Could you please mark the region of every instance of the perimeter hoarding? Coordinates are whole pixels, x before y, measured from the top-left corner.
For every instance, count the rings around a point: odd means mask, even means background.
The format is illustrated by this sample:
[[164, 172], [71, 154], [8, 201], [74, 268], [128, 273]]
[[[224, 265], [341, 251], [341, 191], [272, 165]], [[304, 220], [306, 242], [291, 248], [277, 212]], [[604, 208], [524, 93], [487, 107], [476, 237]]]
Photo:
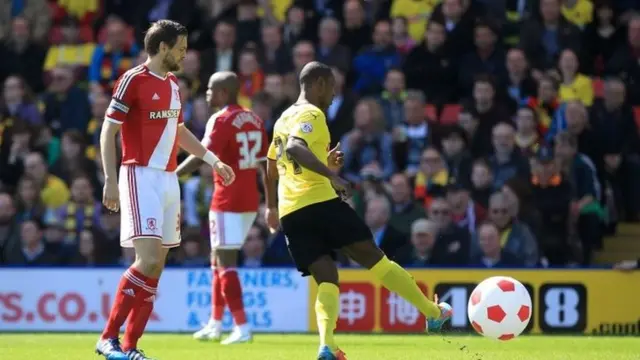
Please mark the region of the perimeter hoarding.
[[[77, 269], [0, 269], [0, 331], [101, 331], [108, 316], [113, 295], [124, 269]], [[301, 277], [294, 269], [257, 269], [239, 271], [244, 288], [244, 300], [248, 319], [256, 332], [303, 332], [308, 330], [307, 316], [292, 317], [291, 314], [308, 314], [308, 280]], [[211, 271], [207, 269], [169, 269], [162, 275], [152, 317], [147, 327], [148, 331], [176, 332], [195, 331], [210, 318]], [[224, 319], [225, 328], [230, 328], [232, 321], [228, 311]]]
[[[640, 308], [637, 304], [640, 294], [640, 272], [624, 273], [607, 270], [464, 270], [410, 270], [424, 292], [431, 298], [436, 292], [441, 300], [451, 304], [455, 311], [449, 328], [458, 331], [472, 331], [467, 318], [467, 302], [472, 291], [479, 282], [491, 276], [511, 276], [522, 282], [531, 293], [533, 304], [533, 312], [528, 331], [535, 334], [546, 333], [583, 333], [593, 335], [604, 335], [615, 334], [640, 335]], [[381, 287], [367, 270], [341, 270], [340, 274], [341, 308], [337, 331], [354, 332], [415, 332], [424, 330], [424, 318], [416, 309], [401, 298]], [[317, 331], [313, 309], [317, 288], [311, 280], [309, 302], [309, 317], [310, 331]]]

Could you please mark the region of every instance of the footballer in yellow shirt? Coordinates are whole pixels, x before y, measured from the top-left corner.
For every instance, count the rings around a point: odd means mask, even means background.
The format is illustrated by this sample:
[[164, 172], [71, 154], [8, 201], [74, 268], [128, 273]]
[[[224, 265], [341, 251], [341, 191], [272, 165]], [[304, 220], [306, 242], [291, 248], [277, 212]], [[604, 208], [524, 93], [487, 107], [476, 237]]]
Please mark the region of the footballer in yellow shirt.
[[[350, 192], [349, 184], [337, 174], [342, 164], [342, 154], [335, 148], [329, 151], [330, 137], [323, 109], [327, 109], [333, 100], [335, 80], [331, 68], [319, 62], [309, 62], [300, 72], [300, 84], [301, 92], [297, 102], [284, 112], [275, 124], [274, 135], [268, 154], [267, 172], [264, 181], [268, 209], [265, 214], [268, 225], [273, 229], [280, 227], [284, 233], [289, 251], [296, 266], [303, 276], [312, 275], [318, 285], [315, 308], [318, 330], [320, 337], [319, 360], [346, 360], [346, 356], [339, 348], [334, 337], [340, 307], [337, 266], [335, 262], [336, 251], [340, 250], [360, 265], [370, 270], [387, 289], [398, 294], [416, 307], [427, 319], [426, 327], [430, 331], [438, 331], [452, 315], [452, 308], [449, 304], [430, 301], [422, 292], [411, 275], [385, 255], [377, 246], [368, 227], [349, 205], [336, 195], [336, 191], [347, 198]], [[276, 182], [279, 205], [276, 210]]]

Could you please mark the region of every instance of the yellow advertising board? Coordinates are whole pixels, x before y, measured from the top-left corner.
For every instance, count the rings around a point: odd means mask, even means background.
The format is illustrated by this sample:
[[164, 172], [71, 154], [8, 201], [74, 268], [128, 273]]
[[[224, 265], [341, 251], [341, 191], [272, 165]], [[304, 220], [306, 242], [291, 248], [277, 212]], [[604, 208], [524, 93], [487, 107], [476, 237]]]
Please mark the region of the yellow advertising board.
[[[592, 335], [611, 335], [615, 334], [640, 335], [640, 272], [624, 273], [608, 270], [552, 270], [538, 269], [524, 270], [464, 269], [458, 270], [432, 269], [410, 270], [418, 283], [431, 299], [436, 292], [442, 301], [450, 303], [455, 311], [449, 329], [460, 331], [471, 330], [467, 317], [467, 301], [476, 284], [491, 276], [511, 276], [523, 283], [532, 296], [533, 311], [528, 331], [535, 334], [546, 333], [582, 333]], [[366, 332], [414, 332], [424, 330], [424, 319], [415, 308], [380, 286], [370, 273], [364, 270], [340, 270], [341, 308], [337, 331]], [[310, 331], [316, 331], [315, 315], [313, 311], [317, 287], [314, 281], [310, 279]]]

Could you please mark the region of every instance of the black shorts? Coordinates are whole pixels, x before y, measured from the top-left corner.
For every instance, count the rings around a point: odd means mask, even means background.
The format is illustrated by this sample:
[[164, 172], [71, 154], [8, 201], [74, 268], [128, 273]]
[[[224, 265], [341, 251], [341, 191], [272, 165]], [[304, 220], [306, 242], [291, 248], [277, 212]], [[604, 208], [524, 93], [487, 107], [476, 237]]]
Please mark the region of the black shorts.
[[288, 249], [297, 268], [304, 276], [310, 275], [308, 267], [321, 257], [328, 254], [335, 260], [337, 250], [354, 243], [373, 239], [371, 232], [364, 222], [350, 206], [338, 198], [330, 200], [310, 205], [288, 214], [281, 218], [281, 225], [286, 238]]

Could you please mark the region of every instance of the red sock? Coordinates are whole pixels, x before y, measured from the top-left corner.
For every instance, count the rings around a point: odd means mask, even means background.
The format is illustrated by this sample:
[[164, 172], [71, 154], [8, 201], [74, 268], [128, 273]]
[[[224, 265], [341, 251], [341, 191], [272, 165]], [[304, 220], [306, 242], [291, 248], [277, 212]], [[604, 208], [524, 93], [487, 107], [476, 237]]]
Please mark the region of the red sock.
[[138, 301], [146, 298], [155, 293], [155, 287], [151, 287], [146, 284], [148, 278], [135, 269], [131, 267], [124, 273], [118, 286], [108, 320], [102, 335], [102, 339], [117, 338], [119, 335], [119, 329], [124, 323], [127, 317]]
[[122, 344], [122, 348], [126, 351], [137, 348], [137, 342], [142, 336], [153, 310], [156, 291], [159, 279], [145, 278], [145, 284], [149, 290], [153, 290], [153, 293], [146, 294], [148, 295], [137, 299], [129, 315]]
[[247, 323], [244, 307], [242, 290], [239, 278], [236, 269], [222, 269], [220, 275], [222, 286], [222, 293], [227, 304], [228, 305], [233, 316], [234, 321], [237, 326], [243, 325]]
[[217, 268], [213, 267], [212, 270], [212, 292], [211, 296], [212, 312], [212, 319], [215, 321], [222, 321], [225, 305], [225, 299], [222, 292], [222, 285], [221, 281], [220, 272]]

